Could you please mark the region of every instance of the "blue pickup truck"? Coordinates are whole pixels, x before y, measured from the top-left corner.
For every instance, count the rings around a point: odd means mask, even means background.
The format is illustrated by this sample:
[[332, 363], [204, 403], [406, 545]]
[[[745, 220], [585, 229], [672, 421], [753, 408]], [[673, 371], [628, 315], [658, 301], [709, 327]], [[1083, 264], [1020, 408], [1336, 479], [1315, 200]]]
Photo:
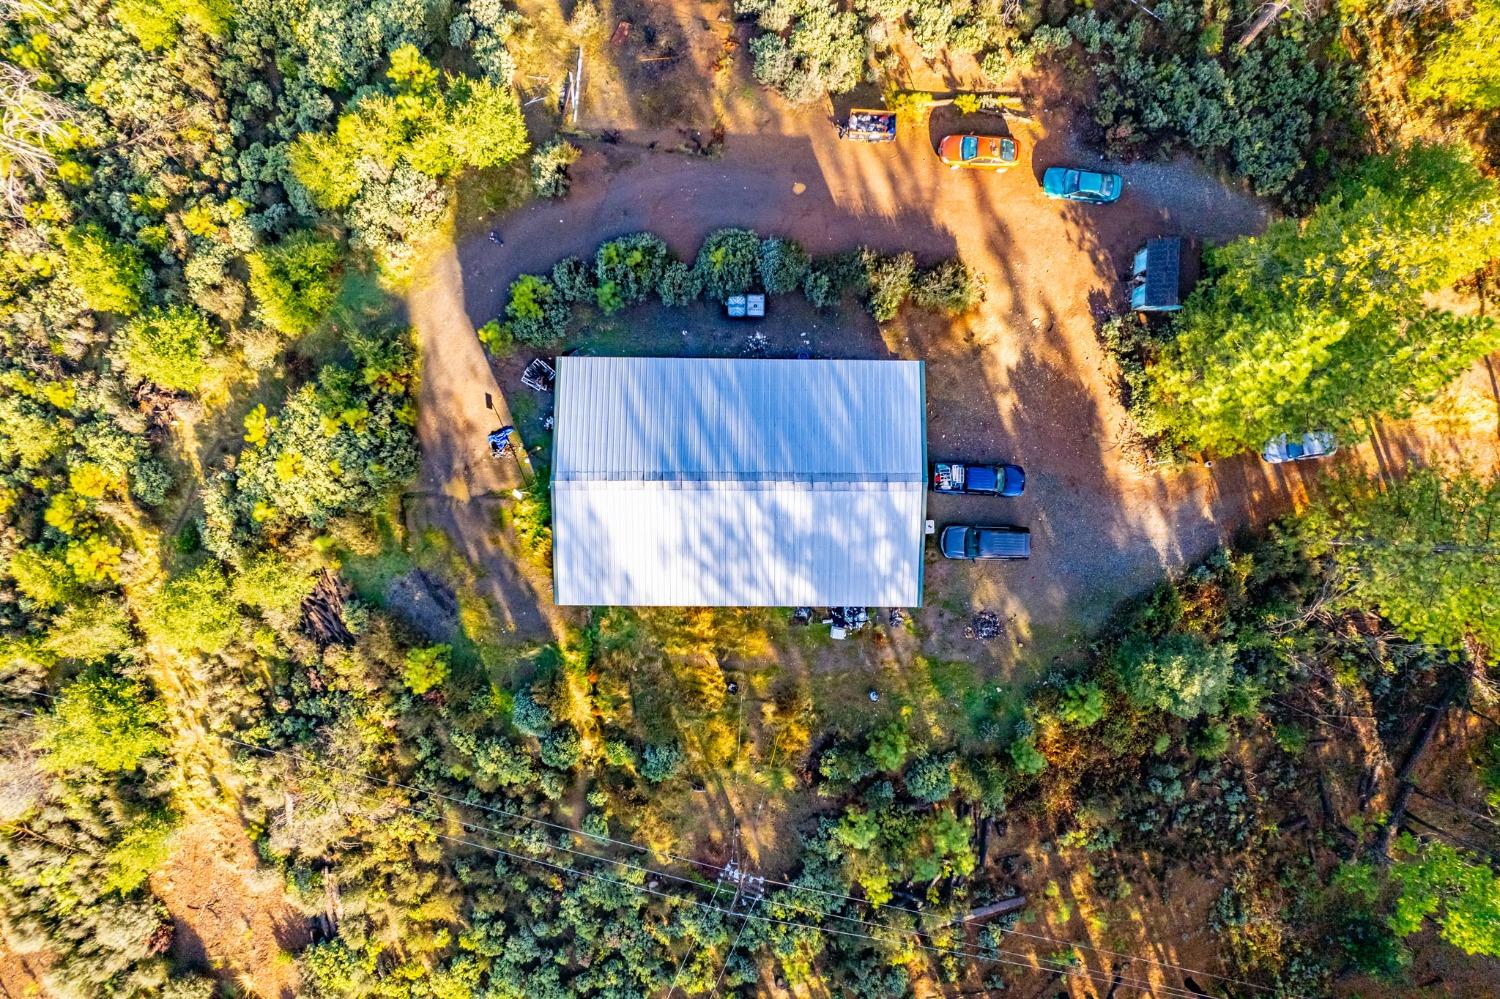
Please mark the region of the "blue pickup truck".
[[933, 466], [933, 491], [948, 494], [972, 494], [1014, 497], [1022, 495], [1025, 482], [1025, 471], [1019, 466], [1009, 464], [983, 465], [939, 462]]

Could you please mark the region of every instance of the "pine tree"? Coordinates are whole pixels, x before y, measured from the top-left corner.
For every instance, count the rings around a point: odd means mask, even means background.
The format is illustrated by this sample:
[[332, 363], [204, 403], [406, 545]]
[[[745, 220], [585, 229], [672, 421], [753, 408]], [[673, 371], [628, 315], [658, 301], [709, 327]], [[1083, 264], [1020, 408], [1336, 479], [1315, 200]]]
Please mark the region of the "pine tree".
[[1210, 254], [1211, 279], [1189, 300], [1177, 322], [1177, 334], [1149, 370], [1145, 428], [1189, 446], [1223, 454], [1259, 446], [1276, 434], [1314, 429], [1346, 430], [1369, 415], [1404, 415], [1477, 359], [1500, 346], [1500, 330], [1490, 318], [1457, 316], [1426, 304], [1422, 296], [1450, 287], [1500, 254], [1500, 185], [1482, 176], [1468, 153], [1453, 146], [1421, 147], [1372, 159], [1334, 189], [1304, 224], [1291, 220], [1275, 223], [1263, 236], [1243, 239]]

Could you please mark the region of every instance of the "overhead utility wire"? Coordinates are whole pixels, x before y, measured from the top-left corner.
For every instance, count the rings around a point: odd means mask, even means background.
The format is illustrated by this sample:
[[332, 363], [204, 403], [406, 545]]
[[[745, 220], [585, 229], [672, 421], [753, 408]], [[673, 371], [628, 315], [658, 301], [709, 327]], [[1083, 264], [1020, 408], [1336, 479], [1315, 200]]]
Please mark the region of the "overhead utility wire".
[[[386, 778], [381, 780], [364, 773], [297, 754], [249, 743], [221, 733], [208, 732], [212, 737], [253, 752], [277, 756], [346, 775], [379, 787], [397, 788], [440, 799], [462, 807], [486, 811], [542, 826], [573, 836], [579, 836], [624, 847], [638, 852], [651, 853], [691, 866], [705, 867], [723, 874], [724, 867], [695, 861], [645, 847], [478, 802], [473, 802], [437, 791]], [[1268, 987], [1202, 970], [1085, 944], [998, 926], [1001, 933], [1078, 949], [1131, 961], [1137, 961], [1181, 973], [1198, 975], [1267, 992], [1277, 991]], [[764, 878], [764, 883], [794, 891], [814, 893], [879, 909], [886, 909], [920, 917], [927, 914], [915, 909], [872, 901], [836, 892]], [[809, 914], [931, 938], [932, 934], [918, 930], [901, 928], [813, 908], [805, 908], [779, 900], [776, 904]], [[551, 848], [600, 861], [698, 886], [699, 881], [548, 843]], [[38, 689], [23, 690], [0, 680], [0, 686], [6, 686], [18, 693], [56, 700], [57, 696]], [[497, 833], [502, 831], [461, 821], [466, 827]], [[34, 718], [35, 713], [5, 709]]]

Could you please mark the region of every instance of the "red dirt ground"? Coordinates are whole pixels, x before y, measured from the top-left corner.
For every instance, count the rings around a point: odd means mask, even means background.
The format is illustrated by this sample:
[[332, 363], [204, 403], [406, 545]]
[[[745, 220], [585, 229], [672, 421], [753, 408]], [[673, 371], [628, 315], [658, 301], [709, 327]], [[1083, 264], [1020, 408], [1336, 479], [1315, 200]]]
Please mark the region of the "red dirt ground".
[[232, 819], [204, 815], [190, 822], [176, 835], [170, 860], [149, 879], [151, 888], [169, 910], [175, 925], [173, 956], [185, 965], [209, 972], [260, 999], [295, 999], [300, 982], [297, 966], [288, 956], [310, 943], [306, 919], [288, 904], [273, 873], [257, 866], [257, 859], [243, 829]]

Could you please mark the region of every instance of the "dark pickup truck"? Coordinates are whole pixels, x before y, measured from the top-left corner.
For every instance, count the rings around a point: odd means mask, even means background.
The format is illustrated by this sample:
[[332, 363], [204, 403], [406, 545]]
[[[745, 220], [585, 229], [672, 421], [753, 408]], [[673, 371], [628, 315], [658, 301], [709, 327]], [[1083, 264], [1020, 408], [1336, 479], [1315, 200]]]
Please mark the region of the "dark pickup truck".
[[939, 462], [933, 466], [933, 489], [937, 492], [947, 494], [973, 494], [1015, 497], [1024, 493], [1025, 471], [1019, 466], [1007, 464], [993, 465], [982, 465]]

